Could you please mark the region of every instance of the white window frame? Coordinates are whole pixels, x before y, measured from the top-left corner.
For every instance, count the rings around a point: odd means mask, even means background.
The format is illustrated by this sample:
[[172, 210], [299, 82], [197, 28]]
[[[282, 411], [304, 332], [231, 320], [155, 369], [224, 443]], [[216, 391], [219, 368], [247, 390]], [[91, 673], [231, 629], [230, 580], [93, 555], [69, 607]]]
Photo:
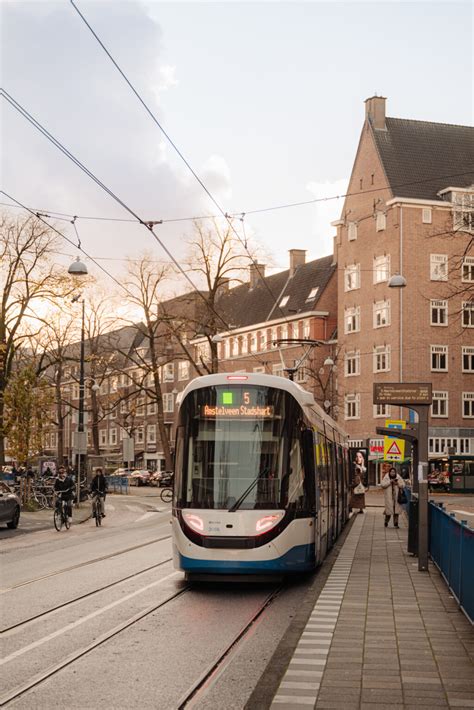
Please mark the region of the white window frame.
[[[474, 373], [474, 347], [470, 346], [462, 346], [461, 357], [461, 364], [463, 373]], [[467, 367], [465, 366], [467, 363]]]
[[390, 255], [385, 255], [375, 256], [373, 260], [373, 282], [374, 284], [386, 282], [390, 279]]
[[390, 405], [386, 404], [373, 404], [373, 418], [386, 418], [391, 416], [391, 409]]
[[156, 424], [148, 424], [147, 426], [147, 430], [146, 434], [147, 438], [147, 443], [152, 444], [156, 444]]
[[78, 400], [80, 396], [80, 387], [78, 383], [74, 383], [72, 386], [72, 399], [74, 400]]
[[109, 445], [112, 446], [116, 446], [118, 442], [117, 432], [117, 428], [113, 428], [109, 429]]
[[360, 331], [361, 324], [360, 313], [360, 305], [355, 307], [349, 307], [345, 308], [344, 313], [344, 330], [345, 334], [355, 333]]
[[147, 415], [155, 415], [157, 412], [157, 404], [155, 400], [153, 400], [147, 403]]
[[107, 446], [107, 429], [99, 429], [99, 446], [103, 447]]
[[391, 323], [391, 306], [390, 299], [381, 301], [375, 302], [373, 306], [373, 328], [376, 329], [384, 327], [389, 327]]
[[178, 381], [181, 381], [189, 379], [190, 368], [190, 364], [188, 360], [183, 360], [178, 362]]
[[385, 345], [374, 346], [373, 353], [373, 373], [385, 372], [389, 372], [391, 369], [391, 346], [384, 344]]
[[306, 368], [302, 367], [299, 367], [295, 374], [295, 381], [299, 383], [304, 383], [307, 381], [307, 377]]
[[306, 302], [310, 301], [314, 299], [318, 293], [319, 289], [319, 287], [313, 287], [310, 291], [306, 299]]
[[430, 254], [430, 280], [433, 281], [443, 281], [443, 282], [448, 280], [448, 255], [444, 254]]
[[311, 333], [310, 326], [310, 321], [308, 320], [304, 320], [303, 323], [303, 338], [307, 338], [306, 339], [310, 337], [310, 331]]
[[[430, 299], [430, 325], [437, 327], [448, 327], [448, 301], [444, 299], [439, 300], [435, 299]], [[444, 322], [441, 322], [442, 318], [444, 317]], [[444, 312], [444, 314], [440, 319], [440, 317]]]
[[376, 214], [376, 232], [384, 231], [386, 228], [386, 213], [381, 211], [377, 211]]
[[348, 225], [348, 230], [347, 235], [348, 241], [355, 241], [357, 238], [358, 227], [357, 222], [349, 222]]
[[462, 303], [462, 323], [463, 327], [474, 328], [474, 301], [467, 301]]
[[138, 444], [144, 444], [145, 442], [145, 434], [144, 427], [145, 426], [141, 425], [136, 428], [135, 433], [135, 443]]
[[[448, 372], [448, 345], [430, 345], [430, 368], [432, 372]], [[444, 366], [442, 366], [442, 361], [444, 358]]]
[[423, 209], [422, 207], [422, 223], [425, 224], [431, 224], [432, 222], [432, 209], [428, 207], [424, 207]]
[[281, 363], [277, 363], [272, 366], [272, 373], [275, 377], [276, 376], [284, 377], [283, 365]]
[[358, 264], [353, 264], [346, 266], [344, 273], [344, 288], [345, 292], [359, 289], [361, 280], [360, 277], [360, 263]]
[[345, 420], [353, 420], [360, 419], [360, 394], [359, 393], [355, 394], [346, 394], [344, 398], [344, 416]]
[[356, 376], [360, 375], [360, 350], [355, 350], [353, 351], [349, 351], [345, 353], [344, 359], [345, 377], [349, 377]]
[[163, 382], [170, 382], [174, 381], [174, 362], [170, 362], [163, 365]]
[[173, 413], [174, 411], [174, 397], [173, 393], [163, 393], [162, 398], [163, 396], [163, 412], [166, 413]]
[[474, 283], [474, 257], [467, 256], [463, 258], [461, 273], [461, 279], [463, 283]]
[[258, 348], [258, 336], [256, 331], [250, 333], [250, 352], [256, 352]]
[[[462, 392], [462, 418], [474, 418], [474, 392]], [[468, 407], [466, 409], [466, 403], [469, 403]], [[469, 413], [465, 413], [468, 409]]]
[[433, 418], [448, 418], [449, 414], [449, 410], [448, 406], [449, 402], [448, 397], [448, 391], [433, 391], [432, 395], [431, 416]]
[[453, 227], [455, 231], [467, 232], [474, 233], [474, 191], [461, 191], [452, 193], [453, 211]]

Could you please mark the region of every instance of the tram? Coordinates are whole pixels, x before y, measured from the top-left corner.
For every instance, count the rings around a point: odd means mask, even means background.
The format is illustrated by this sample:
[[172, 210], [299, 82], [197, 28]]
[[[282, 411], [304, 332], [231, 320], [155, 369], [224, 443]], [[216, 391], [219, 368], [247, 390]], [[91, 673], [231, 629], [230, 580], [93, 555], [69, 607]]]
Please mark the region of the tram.
[[294, 382], [281, 377], [255, 373], [223, 374], [196, 377], [184, 390], [179, 407], [175, 454], [175, 472], [172, 525], [174, 567], [185, 572], [187, 579], [199, 580], [227, 576], [280, 576], [314, 569], [323, 561], [349, 516], [349, 467], [347, 435], [315, 402], [313, 395]]

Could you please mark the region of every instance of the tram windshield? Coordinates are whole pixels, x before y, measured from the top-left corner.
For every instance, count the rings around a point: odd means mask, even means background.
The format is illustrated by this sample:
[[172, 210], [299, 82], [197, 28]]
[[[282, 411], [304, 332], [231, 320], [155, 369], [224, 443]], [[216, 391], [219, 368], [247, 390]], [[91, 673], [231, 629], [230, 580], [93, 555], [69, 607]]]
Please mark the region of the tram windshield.
[[181, 406], [177, 440], [176, 463], [176, 489], [178, 506], [185, 507], [236, 510], [287, 508], [290, 504], [297, 508], [306, 505], [300, 434], [303, 425], [302, 410], [294, 398], [286, 391], [260, 386], [229, 386], [220, 385], [190, 392]]

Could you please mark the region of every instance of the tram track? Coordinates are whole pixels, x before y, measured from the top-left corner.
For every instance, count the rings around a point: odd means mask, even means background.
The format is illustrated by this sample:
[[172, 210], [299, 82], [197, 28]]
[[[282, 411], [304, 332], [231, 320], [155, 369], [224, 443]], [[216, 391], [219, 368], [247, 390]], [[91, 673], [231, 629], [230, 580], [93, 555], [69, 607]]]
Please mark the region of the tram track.
[[39, 582], [46, 579], [78, 569], [128, 553], [133, 551], [171, 538], [171, 534], [165, 536], [132, 546], [107, 555], [103, 555], [99, 557], [58, 570], [11, 586], [0, 590], [0, 594], [5, 594], [13, 591], [25, 586]]
[[198, 679], [181, 697], [177, 705], [177, 710], [187, 710], [193, 707], [202, 697], [206, 695], [220, 676], [229, 665], [239, 649], [241, 643], [247, 639], [261, 618], [266, 609], [271, 605], [280, 594], [284, 588], [284, 584], [281, 584], [269, 594], [259, 608], [233, 638], [223, 651], [219, 655], [206, 669]]
[[[97, 648], [126, 629], [129, 628], [159, 609], [164, 607], [190, 590], [191, 586], [187, 586], [179, 590], [160, 602], [152, 605], [141, 611], [97, 637], [93, 642], [82, 648], [75, 651], [67, 656], [57, 663], [53, 665], [29, 679], [24, 683], [3, 694], [0, 698], [0, 707], [3, 707], [12, 701], [23, 695], [33, 688], [47, 680], [60, 671]], [[179, 574], [177, 571], [169, 577]]]
[[94, 595], [137, 577], [172, 561], [171, 557], [113, 582], [106, 584], [99, 588], [81, 595], [35, 615], [4, 628], [0, 630], [1, 635], [24, 626], [59, 610], [65, 608]]

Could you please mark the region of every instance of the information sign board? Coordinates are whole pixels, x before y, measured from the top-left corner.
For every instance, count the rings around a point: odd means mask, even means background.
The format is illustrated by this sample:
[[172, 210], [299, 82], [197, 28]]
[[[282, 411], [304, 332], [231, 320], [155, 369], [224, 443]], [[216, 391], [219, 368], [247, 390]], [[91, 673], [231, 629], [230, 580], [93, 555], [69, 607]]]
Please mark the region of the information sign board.
[[374, 404], [388, 404], [404, 406], [415, 405], [430, 405], [432, 402], [432, 387], [431, 383], [387, 383], [374, 383], [373, 398]]

